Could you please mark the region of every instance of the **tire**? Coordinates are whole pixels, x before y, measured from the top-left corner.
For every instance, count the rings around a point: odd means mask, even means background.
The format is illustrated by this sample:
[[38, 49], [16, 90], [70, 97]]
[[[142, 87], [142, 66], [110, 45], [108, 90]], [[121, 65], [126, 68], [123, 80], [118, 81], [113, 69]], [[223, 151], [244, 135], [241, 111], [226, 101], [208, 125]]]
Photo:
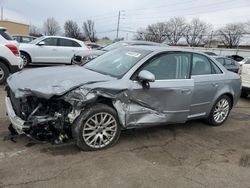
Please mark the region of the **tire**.
[[10, 74], [9, 70], [6, 65], [1, 62], [0, 63], [0, 84], [3, 84], [5, 82], [9, 75]]
[[[208, 118], [207, 119], [207, 123], [212, 126], [219, 126], [223, 124], [227, 119], [230, 113], [231, 108], [232, 106], [232, 102], [230, 98], [228, 96], [224, 95], [220, 97], [219, 97], [215, 103], [212, 109]], [[220, 105], [221, 107], [221, 108], [219, 107]], [[225, 103], [222, 102], [224, 101]], [[224, 108], [224, 112], [223, 110]]]
[[21, 52], [21, 58], [23, 59], [24, 67], [28, 66], [31, 62], [31, 59], [27, 53], [23, 52]]
[[[93, 106], [82, 112], [78, 118], [74, 123], [72, 127], [72, 134], [77, 146], [82, 150], [87, 151], [94, 151], [107, 148], [111, 146], [116, 143], [120, 136], [121, 128], [116, 111], [108, 105], [102, 104], [97, 104]], [[110, 124], [104, 125], [105, 122]], [[93, 121], [95, 119], [96, 123]], [[102, 125], [100, 123], [103, 121]], [[103, 117], [103, 120], [100, 118]]]
[[243, 90], [242, 89], [241, 96], [243, 98], [247, 98], [249, 94], [245, 91]]

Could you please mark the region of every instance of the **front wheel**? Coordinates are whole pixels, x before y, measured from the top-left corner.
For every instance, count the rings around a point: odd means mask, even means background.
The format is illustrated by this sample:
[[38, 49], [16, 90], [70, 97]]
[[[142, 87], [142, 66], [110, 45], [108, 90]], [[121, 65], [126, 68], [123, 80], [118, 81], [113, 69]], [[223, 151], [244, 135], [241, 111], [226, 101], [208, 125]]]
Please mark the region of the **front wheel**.
[[218, 99], [213, 107], [207, 120], [208, 123], [213, 126], [219, 126], [223, 124], [225, 122], [229, 115], [232, 105], [231, 99], [227, 96], [226, 95], [222, 96]]
[[109, 106], [102, 104], [96, 104], [96, 105], [88, 109], [82, 113], [78, 119], [74, 124], [72, 128], [72, 133], [78, 147], [83, 150], [90, 151], [98, 150], [106, 148], [113, 145], [118, 140], [120, 135], [121, 129], [117, 116], [117, 114], [115, 110]]
[[31, 60], [29, 56], [30, 55], [25, 54], [27, 53], [21, 52], [21, 58], [23, 59], [23, 63], [24, 67], [28, 66], [31, 62]]

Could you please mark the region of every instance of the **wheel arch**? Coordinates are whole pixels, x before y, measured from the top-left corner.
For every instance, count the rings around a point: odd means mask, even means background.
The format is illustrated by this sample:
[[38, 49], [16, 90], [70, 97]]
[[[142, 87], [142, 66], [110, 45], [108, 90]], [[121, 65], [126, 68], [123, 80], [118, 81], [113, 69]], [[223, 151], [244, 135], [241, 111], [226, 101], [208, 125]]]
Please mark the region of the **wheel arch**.
[[117, 110], [117, 108], [114, 103], [114, 100], [113, 99], [101, 96], [99, 96], [95, 102], [92, 104], [94, 105], [99, 103], [104, 104], [105, 104], [110, 107], [114, 109], [116, 111], [118, 120], [119, 120], [119, 122], [124, 129], [126, 126], [126, 115], [125, 115]]
[[11, 69], [10, 66], [10, 62], [5, 58], [0, 56], [0, 63], [4, 63], [2, 64], [6, 65], [6, 66], [10, 72]]
[[30, 60], [32, 64], [32, 59], [30, 54], [27, 52], [23, 50], [20, 50], [20, 53], [25, 53], [23, 54], [29, 55], [27, 56], [31, 59]]
[[231, 110], [234, 104], [234, 98], [232, 94], [228, 92], [223, 94], [219, 97], [226, 95], [225, 96], [229, 97], [229, 98], [231, 102]]

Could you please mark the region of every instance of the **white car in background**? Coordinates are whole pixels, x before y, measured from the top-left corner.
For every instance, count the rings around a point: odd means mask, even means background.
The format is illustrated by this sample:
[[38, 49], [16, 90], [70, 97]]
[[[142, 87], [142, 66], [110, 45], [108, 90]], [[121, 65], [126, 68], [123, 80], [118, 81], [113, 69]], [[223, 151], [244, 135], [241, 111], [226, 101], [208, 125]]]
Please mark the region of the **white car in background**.
[[250, 59], [249, 57], [247, 61], [243, 61], [245, 62], [241, 65], [241, 72], [240, 70], [242, 82], [242, 91], [241, 96], [243, 97], [247, 97], [250, 93]]
[[20, 44], [20, 45], [19, 49], [24, 62], [24, 66], [28, 65], [29, 64], [71, 64], [71, 59], [74, 54], [82, 51], [89, 50], [86, 46], [82, 41], [71, 38], [56, 36], [44, 36], [34, 40], [27, 44]]
[[19, 46], [18, 42], [12, 39], [12, 38], [8, 33], [6, 28], [0, 27], [0, 84], [4, 83], [8, 77], [10, 75], [8, 74], [14, 73], [22, 69], [23, 67], [23, 62], [19, 52], [18, 46]]
[[246, 62], [250, 62], [250, 57], [246, 57], [248, 58], [245, 58], [241, 61], [237, 62], [241, 65], [242, 65], [246, 63]]

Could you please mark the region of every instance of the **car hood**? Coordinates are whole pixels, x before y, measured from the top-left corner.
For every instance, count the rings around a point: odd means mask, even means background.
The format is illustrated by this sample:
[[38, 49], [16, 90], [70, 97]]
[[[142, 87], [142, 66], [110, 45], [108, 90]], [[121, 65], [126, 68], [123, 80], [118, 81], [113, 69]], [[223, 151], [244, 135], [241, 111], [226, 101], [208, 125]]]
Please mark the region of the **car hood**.
[[13, 93], [14, 93], [16, 98], [19, 98], [27, 96], [35, 96], [48, 99], [55, 95], [60, 96], [66, 93], [71, 90], [76, 88], [82, 85], [95, 83], [100, 82], [105, 82], [113, 80], [116, 80], [116, 78], [98, 73], [84, 68], [76, 65], [77, 66], [66, 66], [43, 68], [37, 68], [25, 70], [14, 74], [8, 78], [7, 83]]

